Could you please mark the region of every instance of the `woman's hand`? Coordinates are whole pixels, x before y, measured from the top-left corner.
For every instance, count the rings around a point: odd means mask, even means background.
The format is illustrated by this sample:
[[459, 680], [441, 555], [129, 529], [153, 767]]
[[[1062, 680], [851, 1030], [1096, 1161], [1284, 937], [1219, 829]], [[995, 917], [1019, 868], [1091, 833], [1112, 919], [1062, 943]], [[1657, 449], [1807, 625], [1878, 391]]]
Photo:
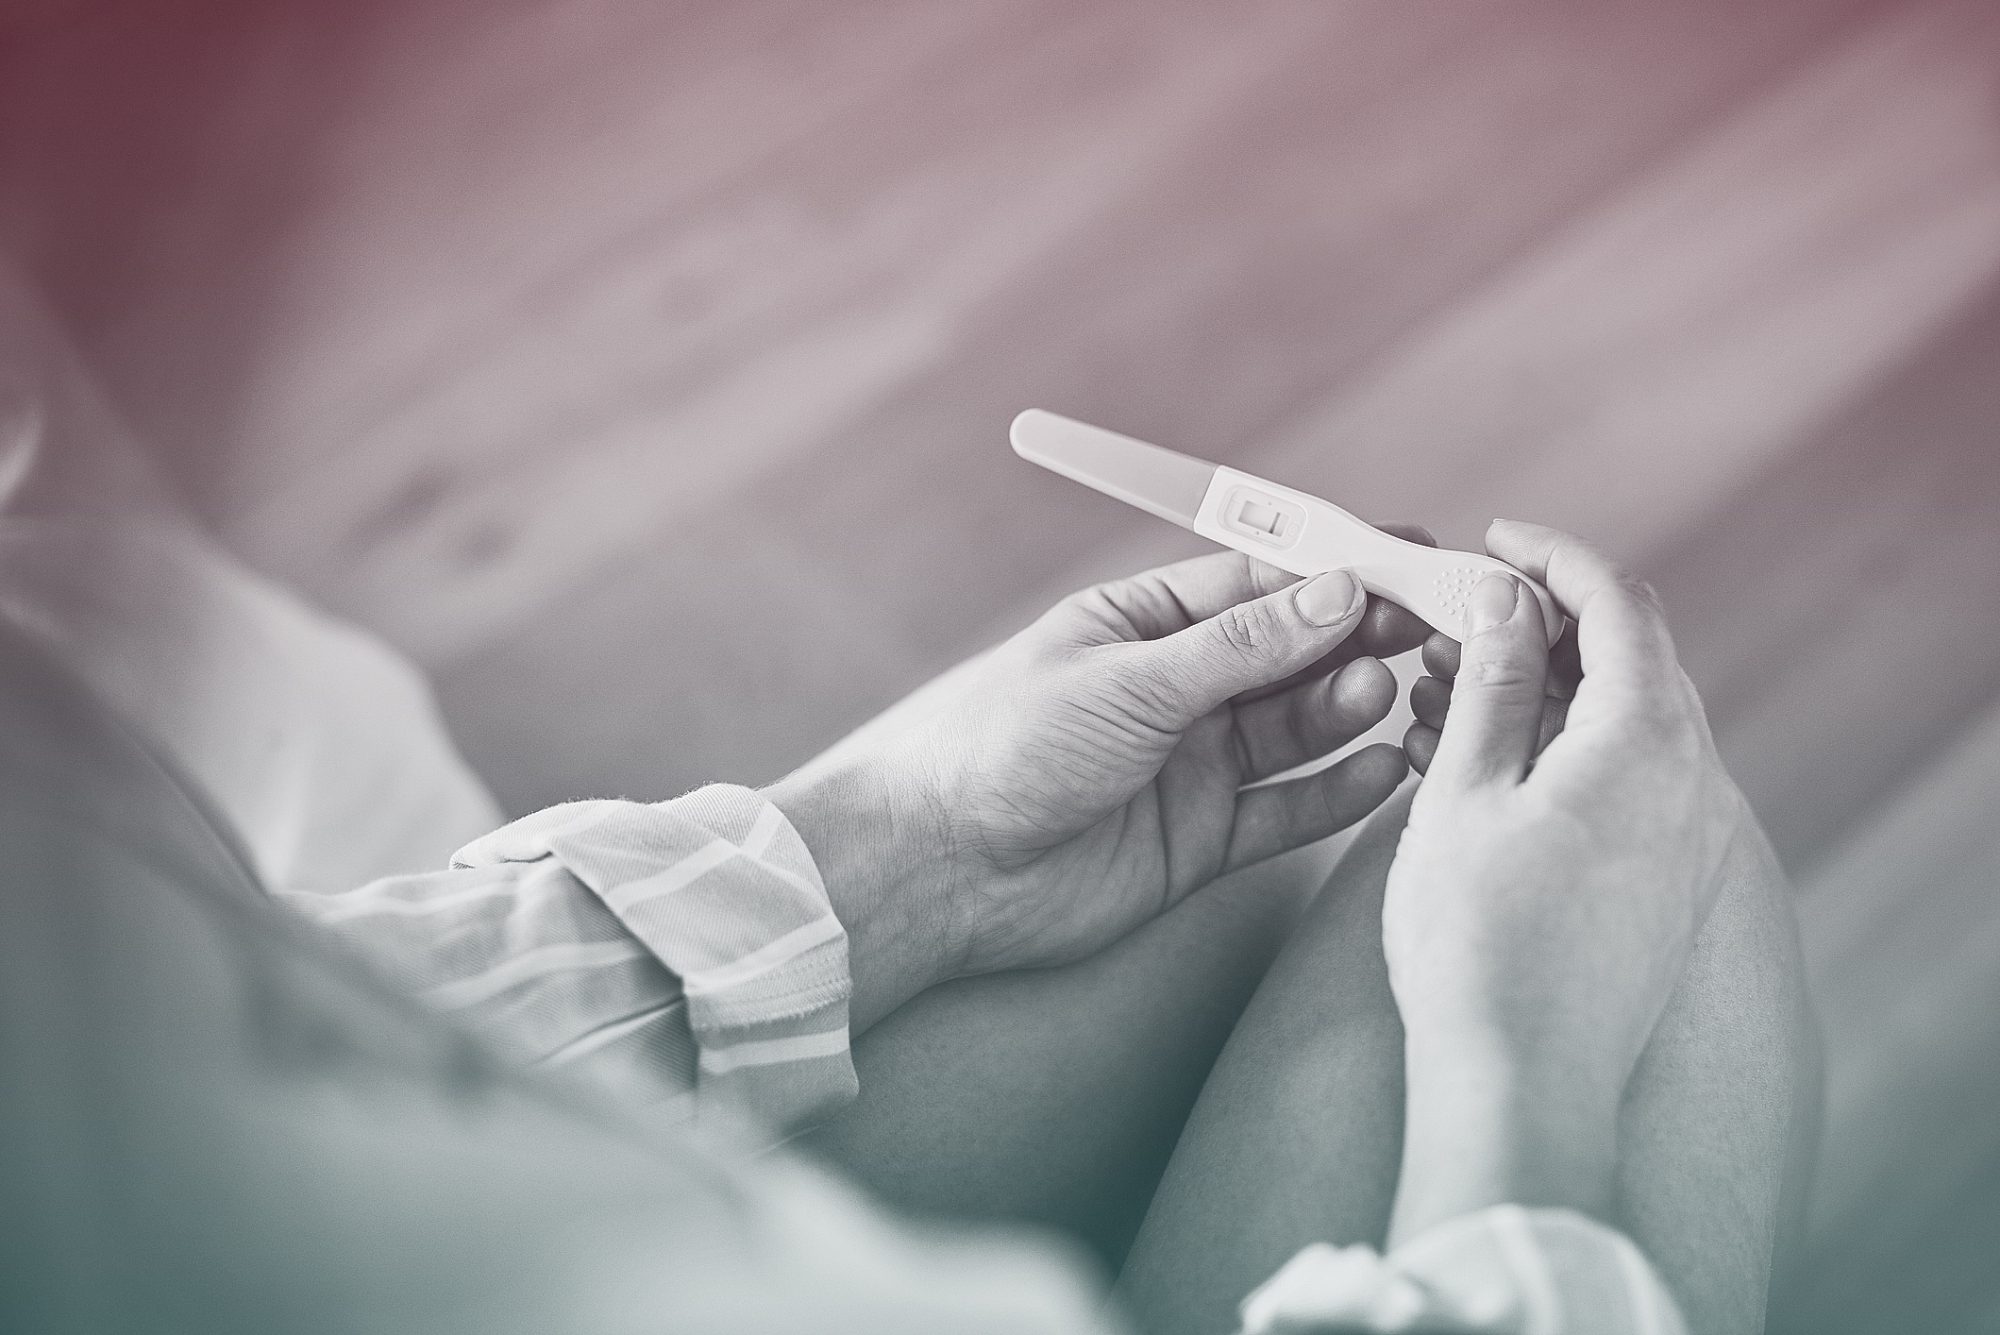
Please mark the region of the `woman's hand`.
[[1407, 770], [1398, 748], [1371, 746], [1312, 776], [1244, 790], [1246, 786], [1327, 755], [1383, 719], [1394, 701], [1395, 679], [1377, 656], [1413, 649], [1427, 632], [1408, 612], [1368, 600], [1346, 571], [1301, 581], [1236, 554], [1223, 552], [1076, 593], [958, 677], [901, 732], [842, 747], [770, 790], [819, 860], [854, 951], [858, 1026], [933, 982], [955, 975], [1067, 963], [1108, 945], [1218, 876], [1327, 836], [1368, 814], [1394, 791]]
[[1441, 707], [1424, 709], [1442, 728], [1389, 877], [1384, 904], [1384, 950], [1407, 1037], [1408, 1123], [1396, 1232], [1402, 1236], [1453, 1214], [1506, 1199], [1602, 1211], [1610, 1189], [1616, 1107], [1630, 1073], [1681, 974], [1716, 893], [1720, 866], [1745, 817], [1741, 797], [1718, 761], [1699, 701], [1681, 668], [1654, 596], [1584, 543], [1538, 526], [1501, 522], [1489, 532], [1488, 550], [1548, 585], [1576, 623], [1574, 699], [1552, 705], [1550, 664], [1534, 602], [1509, 578], [1490, 577], [1474, 590], [1474, 618], [1443, 716]]

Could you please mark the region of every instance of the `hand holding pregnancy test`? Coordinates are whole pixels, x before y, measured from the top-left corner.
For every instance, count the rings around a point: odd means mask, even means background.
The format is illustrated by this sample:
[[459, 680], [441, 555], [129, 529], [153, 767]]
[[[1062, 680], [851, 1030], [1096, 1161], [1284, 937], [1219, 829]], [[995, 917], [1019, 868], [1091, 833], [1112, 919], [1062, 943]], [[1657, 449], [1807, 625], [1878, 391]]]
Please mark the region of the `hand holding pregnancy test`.
[[1029, 409], [1015, 418], [1010, 432], [1013, 448], [1020, 457], [1302, 578], [1347, 567], [1367, 591], [1403, 607], [1448, 636], [1466, 638], [1469, 595], [1482, 576], [1507, 573], [1533, 592], [1540, 605], [1548, 641], [1552, 646], [1562, 633], [1563, 615], [1546, 588], [1508, 564], [1483, 554], [1424, 546], [1383, 532], [1327, 501], [1242, 472], [1039, 409]]

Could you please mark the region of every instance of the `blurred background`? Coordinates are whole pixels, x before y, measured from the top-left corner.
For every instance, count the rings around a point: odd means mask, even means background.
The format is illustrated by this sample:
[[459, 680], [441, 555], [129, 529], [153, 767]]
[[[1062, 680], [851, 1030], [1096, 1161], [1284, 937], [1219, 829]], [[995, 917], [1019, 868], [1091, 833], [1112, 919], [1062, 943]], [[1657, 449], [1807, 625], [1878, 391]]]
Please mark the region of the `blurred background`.
[[586, 794], [667, 797], [707, 778], [765, 782], [1079, 584], [1199, 550], [1187, 535], [1017, 462], [1004, 440], [1013, 413], [1038, 404], [1249, 469], [1465, 547], [1499, 514], [1593, 534], [1660, 585], [1726, 755], [1793, 871], [1828, 1046], [1829, 1124], [1806, 1267], [1774, 1323], [1788, 1331], [1894, 1330], [1914, 1294], [1946, 1329], [2000, 1330], [2000, 521], [2000, 7], [1983, 0], [1448, 4], [998, 0], [645, 4], [584, 0], [166, 3], [16, 0], [0, 35], [0, 243], [39, 279], [111, 392], [205, 522], [246, 561], [385, 635], [430, 671], [460, 745], [511, 811]]

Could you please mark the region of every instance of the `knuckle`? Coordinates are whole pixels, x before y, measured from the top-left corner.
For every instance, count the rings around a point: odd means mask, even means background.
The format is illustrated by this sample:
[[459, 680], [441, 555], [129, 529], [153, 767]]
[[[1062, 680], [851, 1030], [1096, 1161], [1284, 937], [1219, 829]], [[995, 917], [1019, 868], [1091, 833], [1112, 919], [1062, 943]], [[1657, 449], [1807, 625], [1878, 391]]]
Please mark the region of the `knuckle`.
[[1100, 615], [1113, 609], [1114, 603], [1111, 595], [1105, 585], [1094, 585], [1073, 592], [1060, 599], [1053, 610], [1059, 613], [1074, 615]]
[[1457, 675], [1462, 656], [1462, 648], [1459, 642], [1440, 634], [1434, 634], [1422, 645], [1421, 660], [1424, 668], [1433, 677], [1448, 681]]
[[1078, 595], [1072, 595], [1055, 605], [1005, 643], [1002, 650], [1007, 656], [1038, 667], [1065, 661], [1093, 646], [1115, 640], [1116, 636], [1105, 631], [1103, 621], [1072, 600]]
[[1108, 624], [1103, 612], [1104, 604], [1092, 597], [1096, 590], [1087, 589], [1064, 596], [1033, 622], [1025, 633], [1028, 637], [1053, 642], [1084, 641], [1101, 637], [1100, 628]]
[[1227, 609], [1215, 618], [1215, 639], [1228, 651], [1244, 661], [1261, 661], [1270, 656], [1276, 636], [1267, 614], [1259, 607], [1249, 604], [1240, 604]]
[[1145, 730], [1170, 730], [1181, 716], [1178, 702], [1185, 698], [1192, 686], [1184, 674], [1164, 663], [1140, 662], [1121, 664], [1115, 669], [1105, 664], [1092, 665], [1092, 670], [1075, 678], [1066, 698], [1081, 706], [1081, 714], [1095, 722], [1110, 725], [1113, 733], [1125, 732], [1127, 725], [1136, 725]]
[[1470, 654], [1461, 665], [1457, 679], [1457, 688], [1497, 694], [1539, 690], [1539, 682], [1530, 668], [1519, 660], [1507, 655]]
[[1149, 710], [1200, 694], [1205, 684], [1204, 675], [1188, 664], [1175, 661], [1161, 661], [1138, 673], [1124, 679], [1124, 687], [1127, 694], [1144, 702]]
[[1070, 626], [1102, 626], [1122, 633], [1130, 630], [1132, 622], [1116, 585], [1098, 584], [1070, 593], [1057, 603], [1052, 613]]
[[1664, 618], [1664, 605], [1655, 587], [1650, 583], [1627, 572], [1621, 571], [1618, 576], [1617, 587], [1620, 596], [1639, 610], [1653, 617]]

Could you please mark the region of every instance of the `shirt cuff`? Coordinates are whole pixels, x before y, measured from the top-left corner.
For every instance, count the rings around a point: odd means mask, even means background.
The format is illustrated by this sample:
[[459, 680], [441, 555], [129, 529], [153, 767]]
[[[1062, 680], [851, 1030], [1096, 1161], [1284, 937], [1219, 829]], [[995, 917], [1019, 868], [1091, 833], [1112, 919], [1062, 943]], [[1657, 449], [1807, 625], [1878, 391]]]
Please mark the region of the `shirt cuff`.
[[780, 810], [750, 788], [718, 784], [661, 804], [601, 801], [566, 804], [517, 821], [461, 850], [455, 861], [466, 866], [554, 857], [678, 978], [698, 1053], [695, 1080], [698, 1110], [727, 1106], [791, 1131], [850, 1102], [858, 1089], [849, 1049], [848, 1008], [851, 986], [846, 938], [806, 845]]
[[1309, 1332], [1476, 1332], [1503, 1335], [1686, 1335], [1685, 1321], [1652, 1265], [1625, 1235], [1576, 1212], [1505, 1205], [1474, 1212], [1429, 1230], [1385, 1256], [1370, 1247], [1314, 1244], [1303, 1250], [1241, 1304], [1241, 1335], [1305, 1335]]

